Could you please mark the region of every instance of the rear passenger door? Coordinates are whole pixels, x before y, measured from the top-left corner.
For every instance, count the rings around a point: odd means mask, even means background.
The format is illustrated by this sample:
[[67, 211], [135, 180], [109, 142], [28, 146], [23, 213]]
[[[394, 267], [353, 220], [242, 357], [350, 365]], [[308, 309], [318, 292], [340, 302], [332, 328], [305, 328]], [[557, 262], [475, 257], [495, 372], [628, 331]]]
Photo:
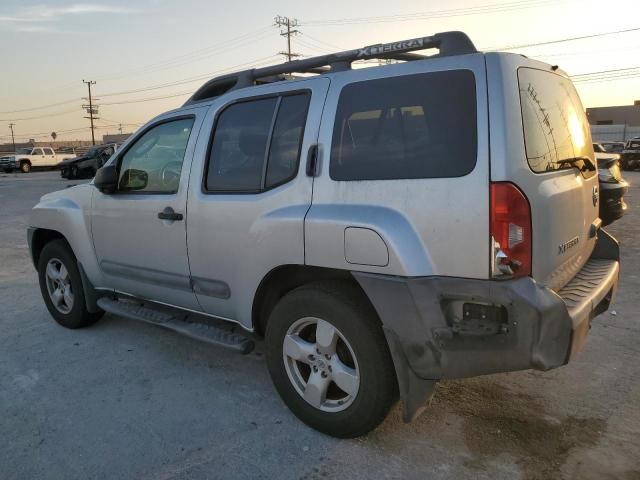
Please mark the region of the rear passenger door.
[[32, 166], [37, 167], [42, 167], [48, 165], [47, 158], [43, 149], [44, 148], [34, 148], [32, 152], [32, 158], [31, 156]]
[[222, 318], [237, 321], [250, 328], [253, 296], [260, 282], [268, 272], [280, 265], [304, 263], [304, 217], [311, 203], [313, 178], [306, 175], [305, 168], [308, 152], [316, 145], [321, 114], [329, 83], [325, 77], [306, 80], [283, 82], [233, 92], [212, 105], [200, 135], [209, 139], [199, 142], [194, 164], [188, 201], [187, 241], [193, 288], [204, 311]]

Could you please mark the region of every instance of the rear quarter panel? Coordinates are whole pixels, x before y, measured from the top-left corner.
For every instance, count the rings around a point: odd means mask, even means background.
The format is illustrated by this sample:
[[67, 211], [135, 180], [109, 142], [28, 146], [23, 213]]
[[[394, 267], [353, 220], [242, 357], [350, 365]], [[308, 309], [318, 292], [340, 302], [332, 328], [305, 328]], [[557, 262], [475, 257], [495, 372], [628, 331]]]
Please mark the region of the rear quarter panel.
[[[307, 264], [328, 267], [403, 276], [445, 275], [472, 278], [487, 278], [489, 270], [489, 153], [487, 115], [487, 95], [484, 58], [482, 53], [438, 58], [368, 69], [358, 69], [333, 76], [325, 107], [319, 137], [319, 158], [320, 172], [314, 183], [313, 202], [305, 222], [305, 252]], [[335, 181], [330, 178], [329, 167], [334, 121], [341, 89], [348, 83], [393, 76], [460, 69], [472, 71], [475, 78], [477, 113], [477, 158], [475, 168], [463, 177], [389, 180]], [[387, 265], [366, 265], [350, 263], [345, 258], [345, 230], [350, 227], [360, 227], [372, 230], [379, 235], [387, 246], [389, 252]], [[458, 134], [465, 135], [464, 125]]]

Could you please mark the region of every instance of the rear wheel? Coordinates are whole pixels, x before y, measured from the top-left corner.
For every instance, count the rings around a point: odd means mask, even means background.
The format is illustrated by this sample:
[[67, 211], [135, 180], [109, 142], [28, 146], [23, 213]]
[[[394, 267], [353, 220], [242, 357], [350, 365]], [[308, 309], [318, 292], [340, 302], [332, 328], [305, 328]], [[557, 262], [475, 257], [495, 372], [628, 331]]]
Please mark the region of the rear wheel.
[[93, 324], [105, 313], [101, 311], [95, 313], [87, 312], [82, 282], [75, 257], [65, 240], [55, 240], [46, 244], [40, 254], [38, 265], [39, 282], [42, 295], [49, 312], [60, 325], [72, 329], [84, 327]]
[[21, 161], [20, 164], [20, 170], [24, 173], [29, 173], [31, 170], [31, 166], [30, 162], [26, 161]]
[[294, 414], [311, 427], [332, 436], [346, 438], [360, 436], [374, 429], [385, 417], [397, 396], [397, 385], [391, 357], [377, 316], [358, 288], [349, 284], [323, 283], [300, 287], [283, 297], [274, 309], [267, 324], [266, 341], [268, 366], [273, 381], [281, 397]]

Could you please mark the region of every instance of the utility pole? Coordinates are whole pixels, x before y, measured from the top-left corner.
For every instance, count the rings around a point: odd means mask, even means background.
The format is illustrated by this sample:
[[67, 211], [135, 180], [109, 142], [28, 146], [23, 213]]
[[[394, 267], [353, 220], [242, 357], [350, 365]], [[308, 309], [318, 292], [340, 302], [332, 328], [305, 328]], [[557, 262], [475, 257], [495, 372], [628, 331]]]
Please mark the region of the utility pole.
[[13, 123], [9, 123], [9, 127], [11, 131], [12, 143], [14, 152], [14, 154], [16, 149], [15, 146], [14, 132], [13, 127], [16, 125]]
[[94, 108], [91, 90], [91, 85], [95, 85], [97, 83], [94, 81], [87, 81], [83, 80], [83, 83], [87, 84], [88, 88], [88, 97], [89, 105], [83, 105], [82, 108], [85, 108], [89, 116], [84, 118], [90, 119], [92, 140], [92, 145], [95, 145], [94, 124], [94, 120], [100, 118], [93, 116], [98, 113], [97, 111], [97, 106], [94, 110]]
[[283, 16], [278, 16], [274, 18], [276, 26], [280, 27], [281, 31], [280, 36], [286, 36], [287, 40], [287, 52], [278, 52], [278, 54], [285, 56], [290, 63], [294, 57], [298, 57], [301, 55], [296, 53], [292, 53], [291, 48], [291, 37], [300, 32], [294, 28], [298, 26], [298, 20]]

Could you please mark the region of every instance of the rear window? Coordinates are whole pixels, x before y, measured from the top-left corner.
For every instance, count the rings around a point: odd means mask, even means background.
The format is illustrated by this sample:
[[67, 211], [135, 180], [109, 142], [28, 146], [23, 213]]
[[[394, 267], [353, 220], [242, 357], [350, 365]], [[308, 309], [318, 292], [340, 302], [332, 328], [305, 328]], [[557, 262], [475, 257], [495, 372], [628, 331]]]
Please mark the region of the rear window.
[[454, 177], [466, 175], [472, 171], [476, 163], [477, 147], [477, 128], [475, 79], [473, 73], [467, 70], [454, 70], [358, 82], [345, 86], [340, 95], [333, 133], [330, 166], [330, 177], [335, 180], [375, 180]]
[[594, 161], [589, 125], [580, 100], [571, 82], [558, 74], [530, 68], [519, 68], [518, 76], [526, 155], [530, 168], [537, 173], [552, 171], [564, 168], [572, 168], [571, 163], [562, 161], [577, 157], [587, 157]]

